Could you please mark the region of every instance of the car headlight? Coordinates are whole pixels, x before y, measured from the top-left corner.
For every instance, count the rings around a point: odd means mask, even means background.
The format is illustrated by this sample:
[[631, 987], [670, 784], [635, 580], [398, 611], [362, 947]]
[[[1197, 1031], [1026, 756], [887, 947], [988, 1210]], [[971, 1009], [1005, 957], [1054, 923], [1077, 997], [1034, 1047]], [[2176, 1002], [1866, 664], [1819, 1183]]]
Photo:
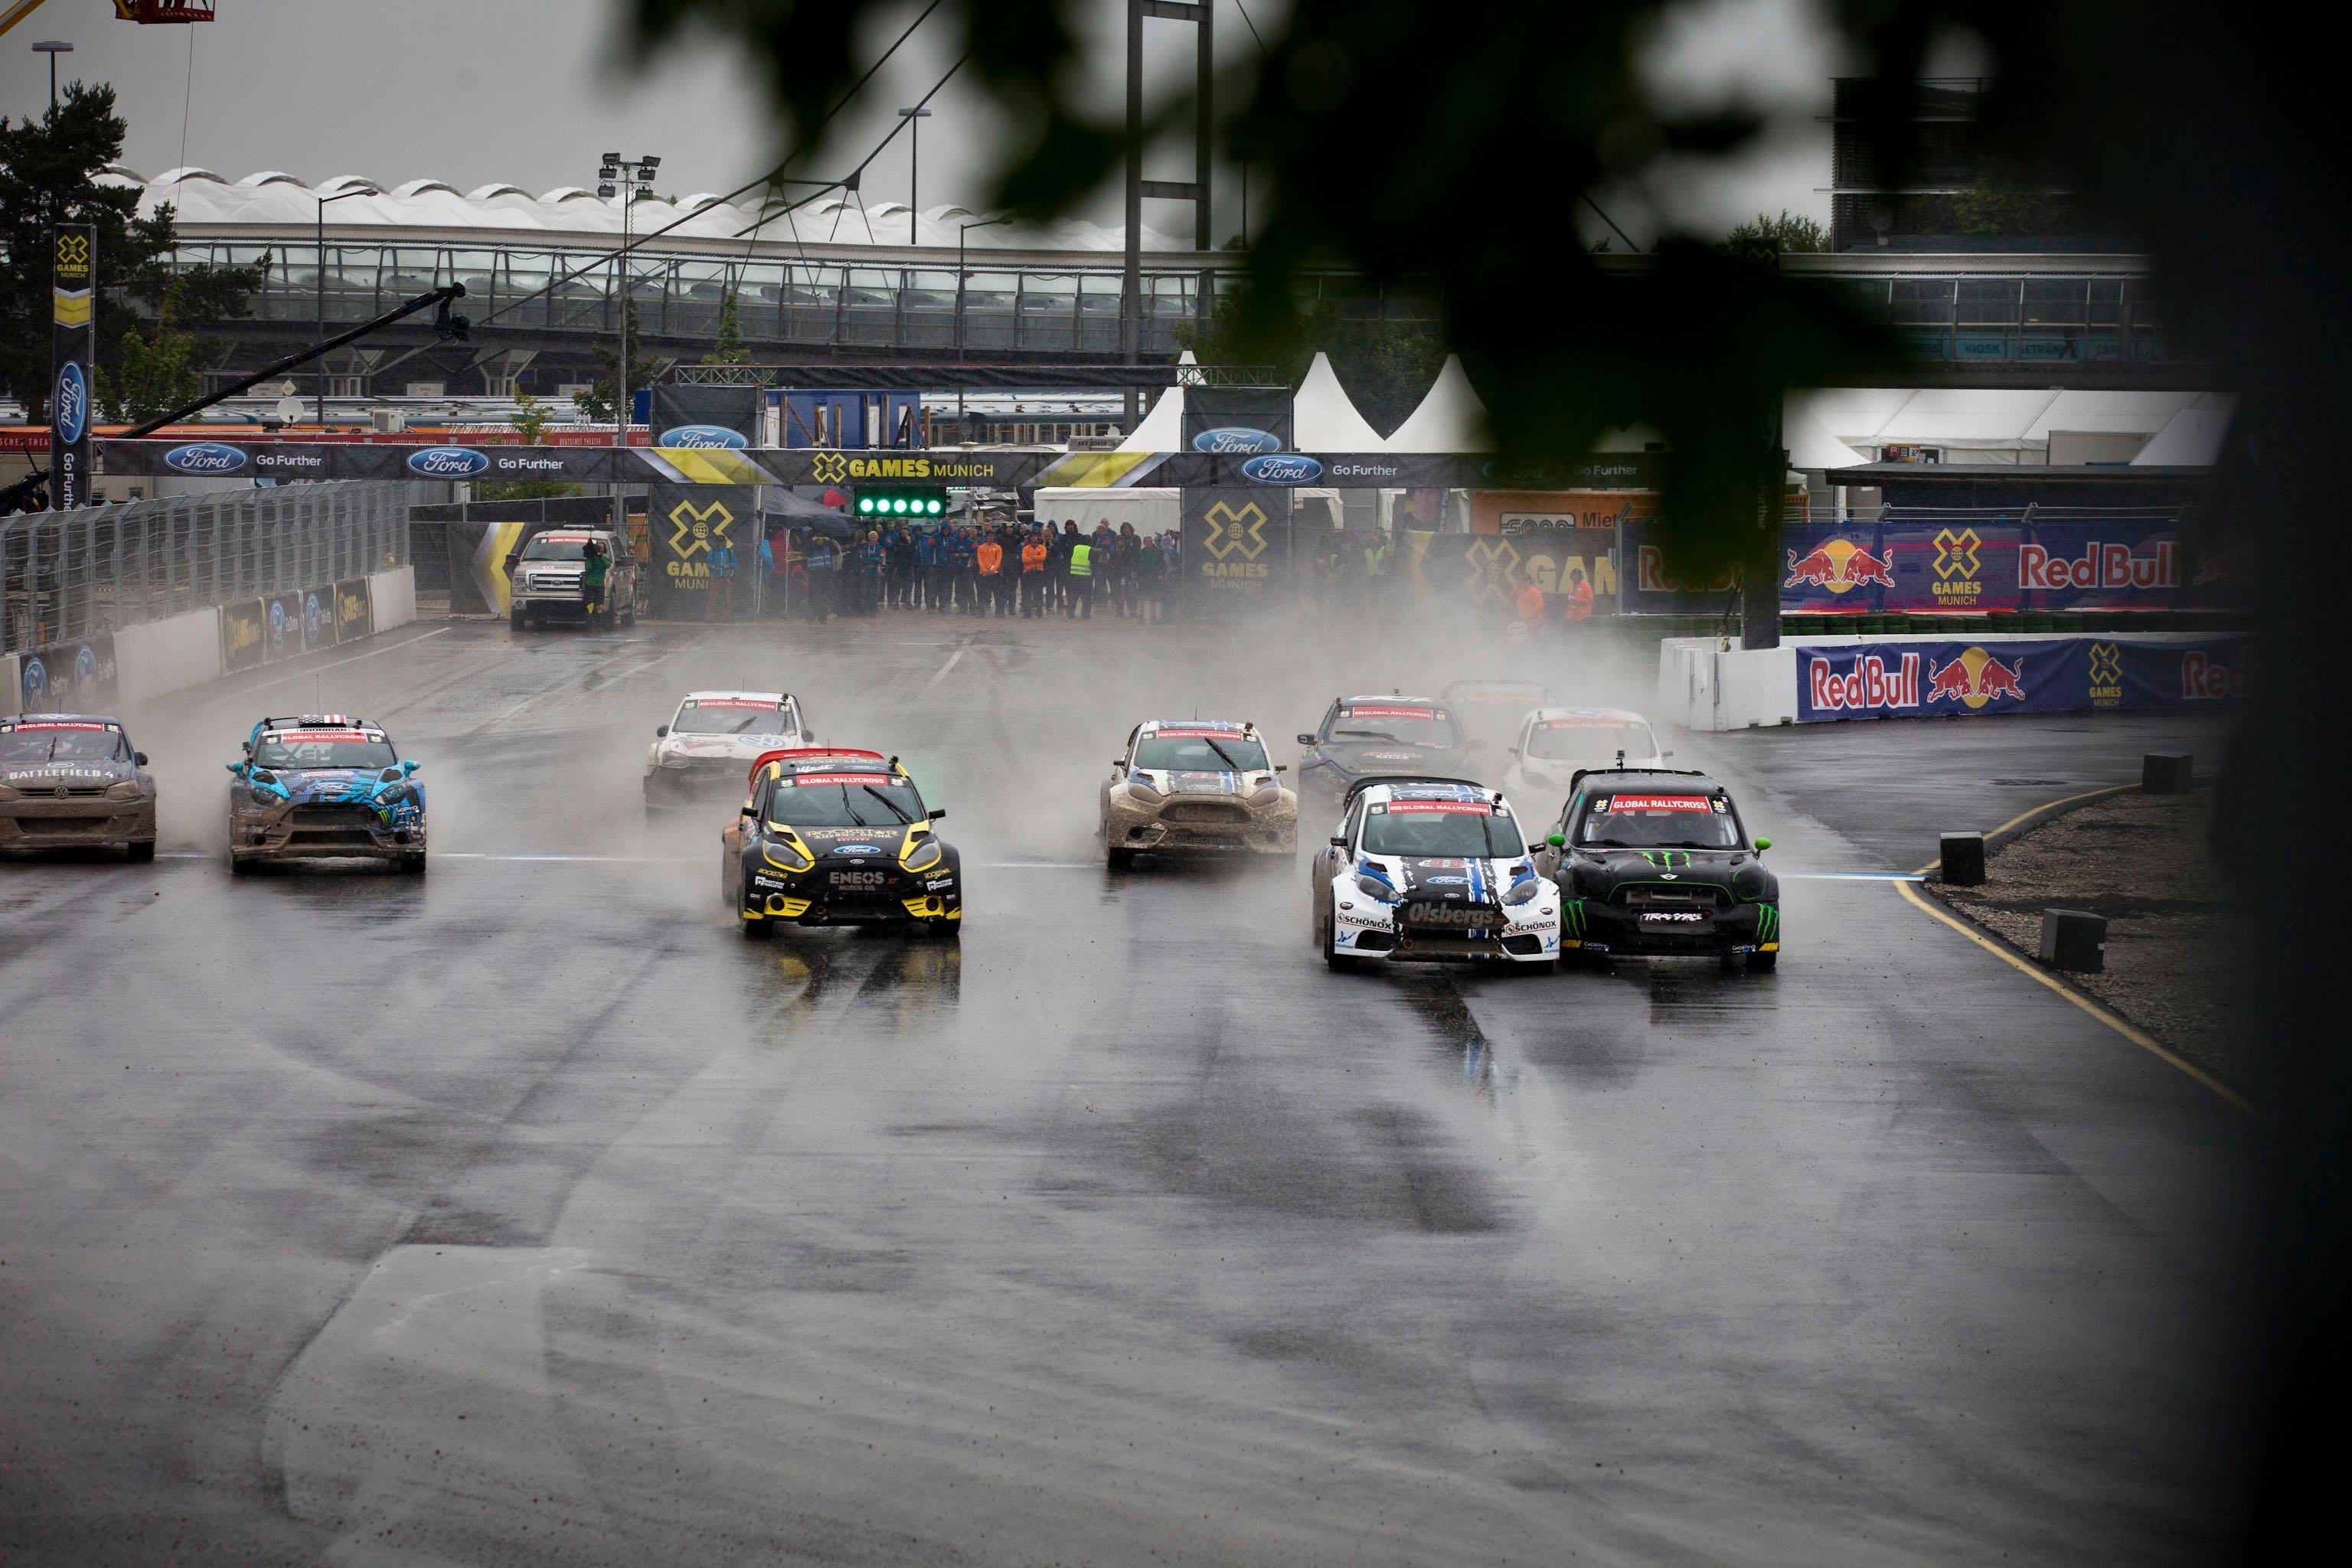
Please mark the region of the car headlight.
[[810, 869], [814, 864], [814, 857], [807, 854], [789, 834], [764, 838], [761, 844], [762, 858], [770, 864], [786, 871], [797, 873]]
[[131, 781], [122, 781], [110, 785], [107, 792], [107, 798], [112, 801], [134, 801], [140, 797], [137, 784]]
[[406, 784], [395, 784], [379, 791], [375, 797], [376, 805], [389, 807], [409, 799], [412, 792]]
[[1130, 773], [1127, 782], [1131, 792], [1139, 795], [1157, 796], [1164, 793], [1146, 776], [1140, 773]]
[[1502, 901], [1507, 906], [1521, 906], [1534, 900], [1545, 886], [1542, 879], [1531, 876], [1516, 882], [1504, 895]]
[[1398, 896], [1395, 889], [1387, 882], [1360, 873], [1355, 879], [1357, 888], [1367, 896], [1384, 903], [1394, 902]]
[[658, 766], [674, 769], [686, 769], [691, 765], [690, 759], [681, 754], [665, 752], [658, 755]]
[[248, 799], [251, 804], [259, 806], [269, 806], [281, 798], [275, 793], [259, 786], [248, 786]]
[[902, 868], [911, 872], [925, 871], [938, 865], [942, 856], [941, 845], [936, 837], [927, 837], [901, 860]]
[[14, 786], [5, 784], [0, 784], [0, 801], [11, 801], [20, 798], [20, 791]]

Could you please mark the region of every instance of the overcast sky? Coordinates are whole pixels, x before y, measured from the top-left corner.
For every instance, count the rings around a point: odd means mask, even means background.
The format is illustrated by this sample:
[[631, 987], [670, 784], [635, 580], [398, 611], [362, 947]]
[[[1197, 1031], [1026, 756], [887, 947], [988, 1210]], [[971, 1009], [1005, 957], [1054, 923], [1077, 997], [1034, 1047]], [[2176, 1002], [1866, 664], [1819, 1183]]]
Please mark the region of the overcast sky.
[[[216, 22], [178, 27], [119, 23], [100, 0], [52, 0], [0, 41], [0, 114], [38, 114], [48, 93], [46, 62], [27, 47], [40, 37], [72, 42], [59, 76], [113, 83], [130, 127], [124, 162], [149, 176], [188, 163], [232, 178], [276, 168], [310, 182], [352, 173], [388, 184], [427, 176], [464, 188], [507, 181], [536, 193], [564, 184], [592, 184], [601, 152], [660, 154], [667, 195], [728, 191], [765, 171], [777, 153], [763, 98], [727, 49], [707, 42], [675, 47], [652, 62], [624, 57], [616, 44], [618, 0], [221, 0]], [[1827, 136], [1817, 121], [1834, 65], [1811, 24], [1818, 0], [1692, 0], [1664, 32], [1653, 54], [1653, 78], [1694, 107], [1735, 97], [1777, 111], [1780, 128], [1734, 169], [1699, 181], [1672, 172], [1647, 189], [1617, 194], [1618, 219], [1645, 242], [1662, 221], [1717, 232], [1746, 214], [1787, 208], [1826, 218]], [[981, 204], [994, 124], [981, 95], [954, 79], [934, 100], [921, 144], [920, 204]], [[936, 20], [916, 35], [840, 121], [833, 145], [808, 161], [813, 169], [854, 163], [948, 68], [953, 40]], [[1097, 0], [1097, 89], [1116, 98], [1122, 0]], [[909, 171], [904, 137], [868, 171], [867, 200], [906, 200]], [[1232, 0], [1217, 0], [1219, 55], [1239, 59], [1256, 49]], [[1192, 47], [1182, 29], [1153, 26], [1154, 66], [1181, 70]], [[876, 16], [868, 55], [877, 55], [918, 8], [912, 4]], [[1283, 15], [1285, 0], [1242, 0], [1263, 30]], [[1223, 190], [1219, 233], [1237, 226], [1238, 196]], [[1084, 215], [1117, 225], [1115, 195]], [[1180, 210], [1147, 220], [1181, 228]], [[1148, 169], [1147, 174], [1181, 179], [1187, 168]]]

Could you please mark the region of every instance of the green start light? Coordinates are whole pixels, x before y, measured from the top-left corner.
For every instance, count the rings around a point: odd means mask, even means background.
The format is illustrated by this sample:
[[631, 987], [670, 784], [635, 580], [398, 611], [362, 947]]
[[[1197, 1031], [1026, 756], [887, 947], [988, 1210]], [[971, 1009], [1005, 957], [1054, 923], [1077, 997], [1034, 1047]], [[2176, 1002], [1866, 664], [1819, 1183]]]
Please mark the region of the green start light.
[[928, 520], [942, 518], [947, 511], [948, 493], [945, 486], [903, 486], [872, 487], [860, 486], [856, 493], [855, 510], [861, 517]]

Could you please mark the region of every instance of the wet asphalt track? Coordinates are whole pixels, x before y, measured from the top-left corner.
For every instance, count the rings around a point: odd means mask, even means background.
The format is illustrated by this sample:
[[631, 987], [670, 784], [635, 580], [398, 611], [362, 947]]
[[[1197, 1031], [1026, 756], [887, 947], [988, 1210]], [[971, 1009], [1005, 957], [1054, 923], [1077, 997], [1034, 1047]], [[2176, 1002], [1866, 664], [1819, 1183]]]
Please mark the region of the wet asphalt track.
[[[1279, 738], [1313, 721], [1340, 683], [1288, 652], [1191, 630], [891, 619], [814, 637], [670, 627], [604, 639], [424, 626], [352, 663], [193, 695], [136, 725], [164, 781], [165, 859], [0, 864], [0, 1563], [1232, 1563], [2194, 1561], [2228, 1528], [2235, 1206], [2252, 1142], [2238, 1112], [1871, 881], [1791, 877], [1778, 975], [1643, 963], [1565, 978], [1328, 974], [1307, 950], [1302, 872], [1101, 871], [1087, 840], [1098, 771], [1147, 710], [1254, 713]], [[744, 944], [718, 902], [714, 820], [647, 834], [635, 795], [644, 744], [686, 686], [784, 682], [824, 739], [903, 752], [965, 855], [971, 915], [961, 950], [841, 933]], [[2131, 777], [2151, 745], [2218, 752], [2209, 726], [2070, 720], [1847, 726], [1683, 742], [1735, 784], [1783, 873], [1905, 870], [1930, 858], [1937, 827], [1988, 826], [2042, 799]], [[251, 718], [318, 701], [383, 720], [430, 783], [436, 863], [425, 882], [362, 872], [230, 879], [217, 854], [225, 763]], [[1371, 688], [1483, 670], [1339, 650]]]

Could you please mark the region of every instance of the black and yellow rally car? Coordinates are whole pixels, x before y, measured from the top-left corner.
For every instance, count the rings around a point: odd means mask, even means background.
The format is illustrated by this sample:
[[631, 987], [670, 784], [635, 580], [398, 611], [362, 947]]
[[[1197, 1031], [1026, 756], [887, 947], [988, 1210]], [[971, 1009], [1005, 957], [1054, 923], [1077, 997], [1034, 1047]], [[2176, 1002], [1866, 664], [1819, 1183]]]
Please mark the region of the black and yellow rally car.
[[960, 855], [938, 837], [934, 825], [946, 812], [926, 808], [915, 784], [895, 758], [875, 752], [824, 747], [765, 752], [751, 767], [750, 797], [722, 836], [722, 899], [737, 911], [745, 938], [764, 941], [777, 925], [897, 925], [950, 940], [959, 935], [962, 915]]

